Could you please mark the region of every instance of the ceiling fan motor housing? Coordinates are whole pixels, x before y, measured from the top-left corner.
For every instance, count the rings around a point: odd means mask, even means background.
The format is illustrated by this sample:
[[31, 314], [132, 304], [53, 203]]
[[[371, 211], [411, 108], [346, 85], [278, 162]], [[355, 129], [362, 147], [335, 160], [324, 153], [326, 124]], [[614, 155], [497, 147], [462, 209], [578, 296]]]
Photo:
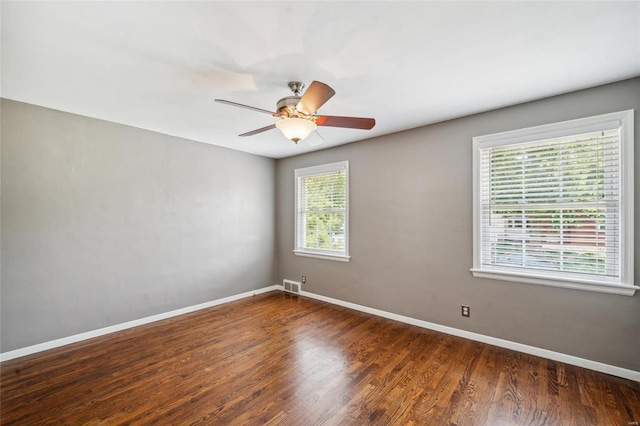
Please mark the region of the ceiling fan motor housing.
[[300, 96], [290, 96], [282, 98], [278, 101], [276, 107], [279, 113], [282, 109], [286, 109], [288, 107], [295, 109], [297, 105], [301, 98]]
[[307, 115], [303, 113], [296, 108], [301, 98], [300, 96], [291, 96], [280, 99], [277, 103], [276, 108], [279, 115], [283, 118], [302, 118], [311, 120], [314, 118], [313, 115]]

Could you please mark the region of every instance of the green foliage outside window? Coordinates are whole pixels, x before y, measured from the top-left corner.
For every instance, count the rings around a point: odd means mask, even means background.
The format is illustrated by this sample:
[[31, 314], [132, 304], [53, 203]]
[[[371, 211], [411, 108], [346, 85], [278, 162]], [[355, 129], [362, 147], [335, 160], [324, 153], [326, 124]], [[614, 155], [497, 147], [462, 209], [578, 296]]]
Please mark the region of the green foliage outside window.
[[319, 175], [307, 176], [301, 181], [301, 191], [303, 199], [302, 209], [305, 216], [304, 225], [304, 246], [308, 248], [325, 250], [340, 251], [345, 250], [345, 223], [346, 201], [346, 173], [342, 171]]

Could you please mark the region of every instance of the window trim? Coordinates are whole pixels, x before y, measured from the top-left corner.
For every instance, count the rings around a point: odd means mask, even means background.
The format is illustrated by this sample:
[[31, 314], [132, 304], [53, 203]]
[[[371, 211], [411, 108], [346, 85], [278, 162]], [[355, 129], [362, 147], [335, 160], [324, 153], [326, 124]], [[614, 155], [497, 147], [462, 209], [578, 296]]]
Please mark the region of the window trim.
[[[294, 170], [294, 251], [294, 255], [323, 259], [346, 262], [350, 261], [349, 248], [349, 160], [297, 169]], [[345, 208], [345, 248], [344, 253], [338, 253], [334, 251], [318, 249], [311, 249], [298, 246], [298, 232], [299, 234], [298, 223], [299, 178], [302, 177], [340, 171], [345, 169], [345, 195], [346, 199]]]
[[[473, 138], [473, 265], [471, 271], [475, 277], [516, 282], [631, 296], [640, 288], [634, 284], [634, 109], [612, 113], [486, 135]], [[490, 267], [481, 265], [480, 180], [480, 150], [484, 148], [514, 144], [567, 136], [610, 128], [613, 124], [620, 127], [621, 151], [620, 240], [621, 284], [591, 279], [582, 279], [567, 273], [539, 272], [533, 273], [529, 270], [511, 270], [507, 267]]]

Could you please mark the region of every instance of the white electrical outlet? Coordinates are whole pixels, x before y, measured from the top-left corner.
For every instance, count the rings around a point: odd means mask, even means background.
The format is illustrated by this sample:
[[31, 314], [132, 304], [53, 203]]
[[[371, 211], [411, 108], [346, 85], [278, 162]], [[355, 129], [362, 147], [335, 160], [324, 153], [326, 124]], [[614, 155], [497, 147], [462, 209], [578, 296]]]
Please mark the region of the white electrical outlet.
[[462, 305], [461, 308], [461, 313], [463, 317], [470, 317], [470, 309], [469, 305]]

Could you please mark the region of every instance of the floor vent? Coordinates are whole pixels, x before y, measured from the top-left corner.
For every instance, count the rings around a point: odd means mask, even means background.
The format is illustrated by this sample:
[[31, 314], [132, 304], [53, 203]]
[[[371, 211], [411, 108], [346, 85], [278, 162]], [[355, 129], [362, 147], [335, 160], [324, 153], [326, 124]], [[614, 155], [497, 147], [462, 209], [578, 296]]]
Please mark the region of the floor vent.
[[283, 282], [283, 288], [285, 292], [296, 294], [299, 294], [301, 290], [301, 283], [299, 282], [284, 279]]

